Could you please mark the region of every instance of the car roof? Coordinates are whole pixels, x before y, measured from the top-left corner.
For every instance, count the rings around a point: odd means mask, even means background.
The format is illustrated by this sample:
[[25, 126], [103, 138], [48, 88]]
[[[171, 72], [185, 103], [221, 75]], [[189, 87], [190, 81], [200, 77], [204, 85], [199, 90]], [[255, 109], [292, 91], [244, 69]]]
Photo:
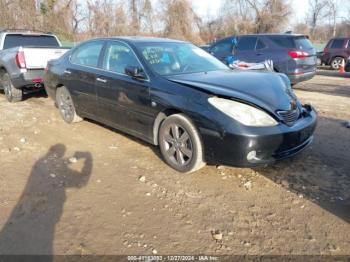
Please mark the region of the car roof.
[[166, 38], [151, 37], [135, 36], [117, 36], [113, 37], [103, 38], [100, 39], [109, 40], [122, 40], [131, 43], [156, 43], [165, 43], [170, 42], [175, 43], [173, 42], [180, 43], [187, 43], [187, 42], [179, 40]]
[[295, 37], [306, 36], [302, 34], [297, 34], [281, 33], [261, 33], [259, 34], [253, 34], [239, 35], [240, 37], [245, 36], [280, 36], [288, 37], [290, 36]]
[[14, 34], [31, 35], [46, 35], [51, 36], [54, 35], [50, 32], [39, 31], [35, 30], [17, 29], [0, 29], [0, 33], [7, 34]]
[[334, 37], [329, 40], [340, 39], [350, 39], [350, 37]]

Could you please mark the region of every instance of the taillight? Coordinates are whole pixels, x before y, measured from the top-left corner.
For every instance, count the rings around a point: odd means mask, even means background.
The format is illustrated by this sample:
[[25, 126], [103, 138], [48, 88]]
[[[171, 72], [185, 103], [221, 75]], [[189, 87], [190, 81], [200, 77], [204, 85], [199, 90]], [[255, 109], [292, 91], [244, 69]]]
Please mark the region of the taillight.
[[309, 56], [309, 53], [304, 51], [296, 50], [291, 50], [293, 51], [288, 51], [288, 55], [293, 58], [304, 58]]
[[48, 66], [47, 64], [44, 70], [45, 73], [49, 72], [48, 71]]
[[25, 58], [24, 51], [19, 51], [16, 55], [16, 62], [18, 67], [22, 69], [25, 69], [26, 67], [26, 63]]

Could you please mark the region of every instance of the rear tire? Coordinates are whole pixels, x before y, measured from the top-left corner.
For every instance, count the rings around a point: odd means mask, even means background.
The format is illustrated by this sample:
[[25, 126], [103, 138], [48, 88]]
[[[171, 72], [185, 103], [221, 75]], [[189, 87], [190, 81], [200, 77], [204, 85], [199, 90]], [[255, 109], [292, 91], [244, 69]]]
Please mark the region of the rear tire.
[[161, 125], [159, 132], [159, 144], [161, 152], [165, 162], [177, 171], [184, 173], [191, 173], [205, 166], [203, 159], [204, 152], [200, 135], [198, 131], [190, 119], [183, 114], [174, 114], [165, 119]]
[[77, 115], [73, 101], [69, 92], [67, 88], [63, 86], [56, 90], [56, 103], [60, 112], [61, 116], [65, 122], [70, 123], [74, 123], [82, 121], [83, 119]]
[[12, 83], [11, 79], [8, 73], [4, 73], [2, 76], [2, 86], [4, 90], [5, 96], [8, 101], [14, 103], [14, 102], [18, 102], [23, 100], [23, 91], [20, 89], [15, 88]]
[[331, 68], [334, 70], [339, 70], [340, 67], [344, 59], [345, 58], [340, 57], [336, 57], [332, 59], [330, 63]]

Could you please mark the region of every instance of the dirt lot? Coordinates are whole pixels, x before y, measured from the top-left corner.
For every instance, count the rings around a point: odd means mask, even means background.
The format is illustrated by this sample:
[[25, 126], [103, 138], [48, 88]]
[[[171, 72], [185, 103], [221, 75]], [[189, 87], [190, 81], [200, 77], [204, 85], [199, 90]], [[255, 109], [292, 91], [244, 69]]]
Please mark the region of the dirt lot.
[[[52, 101], [44, 97], [31, 97], [22, 103], [10, 104], [5, 101], [4, 95], [0, 93], [0, 254], [225, 254], [350, 254], [350, 129], [343, 127], [343, 122], [350, 119], [350, 79], [318, 76], [311, 81], [296, 86], [296, 94], [305, 102], [313, 104], [319, 112], [319, 122], [313, 146], [298, 156], [269, 167], [254, 170], [211, 166], [189, 175], [178, 174], [163, 163], [157, 149], [138, 140], [92, 122], [86, 121], [73, 125], [67, 125], [61, 119]], [[216, 237], [222, 240], [213, 240], [212, 231], [218, 231]]]

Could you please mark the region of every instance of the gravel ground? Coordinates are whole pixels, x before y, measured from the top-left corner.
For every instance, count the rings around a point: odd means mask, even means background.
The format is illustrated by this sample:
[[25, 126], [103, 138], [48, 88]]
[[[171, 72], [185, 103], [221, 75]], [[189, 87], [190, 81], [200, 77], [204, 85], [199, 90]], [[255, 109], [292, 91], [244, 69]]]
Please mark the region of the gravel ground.
[[52, 101], [42, 96], [31, 97], [20, 103], [10, 104], [5, 101], [4, 95], [0, 93], [0, 254], [184, 254], [245, 255], [318, 254], [350, 255], [350, 157], [350, 129], [345, 127], [345, 121], [350, 121], [350, 79], [316, 76], [313, 80], [295, 86], [296, 93], [303, 102], [313, 104], [319, 113], [319, 122], [313, 146], [294, 158], [283, 161], [269, 167], [256, 169], [209, 166], [193, 174], [185, 175], [177, 173], [165, 165], [161, 159], [158, 149], [139, 140], [89, 121], [68, 125], [62, 121]]

